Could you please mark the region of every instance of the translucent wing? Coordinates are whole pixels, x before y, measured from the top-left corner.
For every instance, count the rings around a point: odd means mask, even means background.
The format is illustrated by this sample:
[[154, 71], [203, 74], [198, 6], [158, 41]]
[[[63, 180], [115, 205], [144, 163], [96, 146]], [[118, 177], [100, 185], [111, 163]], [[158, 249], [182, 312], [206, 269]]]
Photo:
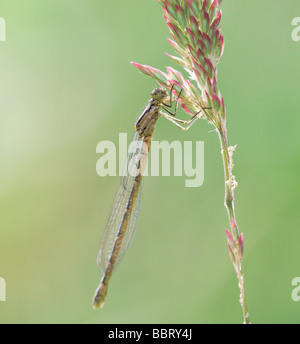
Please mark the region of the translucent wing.
[[137, 218], [139, 213], [141, 197], [141, 184], [138, 188], [137, 194], [133, 198], [133, 187], [135, 183], [135, 180], [140, 164], [141, 155], [143, 151], [143, 146], [144, 140], [136, 133], [130, 147], [125, 166], [124, 176], [123, 177], [117, 194], [115, 198], [103, 238], [101, 242], [97, 261], [101, 271], [105, 272], [113, 251], [117, 239], [118, 233], [123, 222], [124, 217], [130, 201], [133, 203], [131, 209], [125, 233], [121, 245], [119, 253], [115, 262], [114, 270], [121, 261], [130, 245], [136, 226]]

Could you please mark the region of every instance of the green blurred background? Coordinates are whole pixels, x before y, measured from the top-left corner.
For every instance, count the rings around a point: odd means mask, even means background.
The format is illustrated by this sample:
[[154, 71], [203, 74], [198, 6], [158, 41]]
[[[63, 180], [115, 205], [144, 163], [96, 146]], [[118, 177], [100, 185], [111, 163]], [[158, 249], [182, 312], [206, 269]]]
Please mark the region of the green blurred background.
[[[112, 278], [105, 306], [99, 310], [92, 310], [92, 297], [101, 277], [96, 265], [98, 247], [120, 179], [116, 177], [99, 177], [96, 173], [96, 144], [104, 139], [118, 143], [119, 132], [128, 132], [132, 138], [134, 121], [148, 99], [155, 82], [135, 70], [128, 62], [135, 61], [163, 69], [165, 65], [177, 66], [163, 54], [173, 52], [166, 39], [169, 35], [159, 4], [153, 0], [104, 1], [34, 0], [25, 3], [15, 0], [1, 0], [0, 16], [6, 19], [7, 41], [0, 44], [0, 276], [5, 278], [7, 286], [7, 302], [0, 302], [0, 323], [241, 323], [242, 319], [236, 275], [229, 259], [224, 228], [229, 226], [223, 202], [224, 194], [223, 169], [217, 135], [205, 121], [200, 121], [186, 134], [162, 118], [157, 125], [154, 140], [199, 140], [205, 142], [205, 182], [200, 188], [185, 188], [185, 177], [145, 177], [142, 207], [134, 240], [124, 260]], [[299, 113], [300, 43], [292, 40], [292, 18], [300, 16], [299, 0], [290, 0], [284, 6], [281, 1], [243, 1], [223, 0], [222, 31], [225, 37], [225, 51], [219, 67], [219, 87], [225, 100], [227, 111], [229, 143], [237, 146], [234, 172], [240, 185], [236, 191], [236, 209], [239, 226], [245, 237], [245, 276], [250, 316], [253, 323], [298, 323], [300, 319], [300, 304], [291, 300], [292, 278], [300, 276], [299, 185], [300, 163], [299, 140], [300, 117]]]

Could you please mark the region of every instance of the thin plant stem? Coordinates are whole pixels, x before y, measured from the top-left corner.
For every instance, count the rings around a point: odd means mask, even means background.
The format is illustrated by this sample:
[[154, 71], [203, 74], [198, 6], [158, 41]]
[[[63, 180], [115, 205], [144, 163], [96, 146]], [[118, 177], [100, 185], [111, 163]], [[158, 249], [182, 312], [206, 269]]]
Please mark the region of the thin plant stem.
[[229, 249], [233, 251], [231, 258], [237, 274], [239, 288], [240, 290], [240, 302], [242, 307], [244, 320], [245, 325], [250, 323], [247, 303], [245, 289], [245, 282], [243, 272], [243, 265], [242, 261], [243, 251], [243, 243], [240, 239], [241, 237], [239, 232], [235, 215], [234, 204], [234, 195], [232, 179], [232, 173], [231, 169], [232, 159], [227, 142], [226, 128], [225, 130], [222, 129], [218, 131], [221, 147], [221, 152], [223, 160], [224, 169], [225, 185], [225, 195], [224, 204], [228, 214], [229, 219], [231, 226], [231, 236], [233, 240], [233, 246]]

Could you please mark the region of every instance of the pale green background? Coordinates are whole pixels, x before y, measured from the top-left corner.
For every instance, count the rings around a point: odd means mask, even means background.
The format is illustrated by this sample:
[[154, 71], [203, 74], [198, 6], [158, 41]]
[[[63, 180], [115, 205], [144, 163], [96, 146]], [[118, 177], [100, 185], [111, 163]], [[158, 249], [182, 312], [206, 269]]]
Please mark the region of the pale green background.
[[[91, 300], [100, 277], [96, 264], [98, 246], [120, 178], [97, 176], [95, 168], [97, 160], [96, 146], [99, 141], [110, 140], [117, 143], [119, 132], [128, 132], [132, 137], [134, 121], [147, 100], [156, 83], [135, 70], [128, 62], [134, 61], [162, 68], [166, 65], [176, 66], [163, 53], [173, 53], [166, 39], [169, 35], [158, 3], [153, 0], [78, 1], [66, 0], [31, 1], [1, 0], [0, 14], [7, 22], [7, 42], [0, 42], [0, 274], [7, 281], [7, 302], [0, 302], [0, 323], [240, 323], [242, 319], [236, 276], [228, 256], [224, 227], [228, 226], [227, 214], [223, 205], [224, 190], [222, 165], [218, 137], [206, 122], [200, 121], [186, 134], [165, 120], [160, 119], [155, 134], [155, 140], [199, 140], [205, 142], [205, 182], [201, 188], [184, 188], [185, 177], [145, 177], [141, 212], [135, 237], [127, 255], [112, 279], [105, 307], [101, 310], [92, 310]], [[222, 30], [226, 41], [224, 54], [219, 67], [219, 87], [224, 97], [227, 109], [229, 143], [237, 145], [234, 171], [239, 184], [236, 194], [237, 219], [245, 238], [245, 269], [248, 300], [252, 323], [300, 323], [300, 304], [292, 301], [292, 278], [300, 276], [299, 187], [300, 162], [299, 141], [300, 116], [299, 112], [300, 44], [291, 40], [292, 18], [300, 16], [299, 0], [248, 1], [224, 0]]]

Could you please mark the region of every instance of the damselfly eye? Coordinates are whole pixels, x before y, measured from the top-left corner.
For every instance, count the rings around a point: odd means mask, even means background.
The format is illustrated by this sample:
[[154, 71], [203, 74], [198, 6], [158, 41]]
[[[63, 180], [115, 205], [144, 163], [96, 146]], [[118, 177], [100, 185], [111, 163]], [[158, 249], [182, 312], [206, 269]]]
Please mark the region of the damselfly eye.
[[157, 100], [161, 100], [169, 95], [167, 93], [164, 89], [160, 88], [156, 88], [156, 89], [152, 91], [151, 95], [153, 99]]

